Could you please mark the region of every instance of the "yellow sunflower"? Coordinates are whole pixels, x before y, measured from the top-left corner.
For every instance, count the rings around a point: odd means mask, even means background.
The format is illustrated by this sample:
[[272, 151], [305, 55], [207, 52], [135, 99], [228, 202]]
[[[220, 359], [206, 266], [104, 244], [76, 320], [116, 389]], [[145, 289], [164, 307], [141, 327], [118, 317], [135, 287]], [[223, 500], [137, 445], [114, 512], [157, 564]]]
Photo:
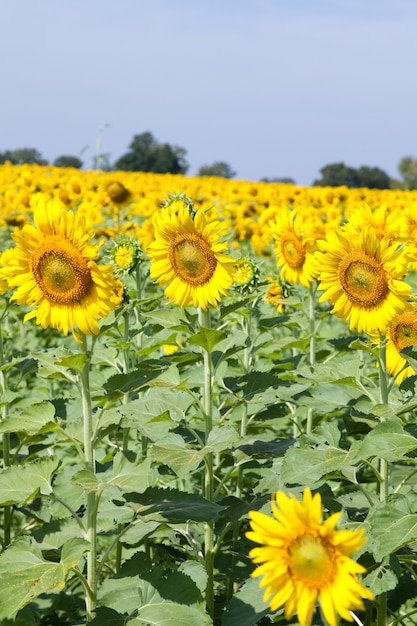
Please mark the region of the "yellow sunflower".
[[249, 512], [251, 529], [246, 535], [249, 539], [261, 545], [252, 549], [249, 554], [255, 564], [260, 564], [251, 575], [255, 577], [262, 576], [260, 587], [265, 588], [264, 601], [268, 601], [273, 612], [283, 605], [287, 621], [296, 613], [300, 624], [306, 626], [311, 625], [315, 604], [319, 601], [324, 618], [330, 626], [336, 626], [338, 615], [350, 622], [354, 620], [350, 611], [364, 609], [362, 598], [373, 600], [374, 596], [358, 579], [357, 575], [366, 572], [362, 566], [349, 557], [363, 546], [367, 540], [363, 535], [364, 529], [350, 530], [335, 530], [341, 513], [335, 513], [323, 522], [320, 493], [312, 496], [310, 489], [306, 487], [301, 503], [292, 494], [288, 496], [279, 491], [271, 503], [274, 517], [255, 511]]
[[386, 359], [387, 372], [395, 378], [398, 385], [406, 378], [415, 374], [414, 370], [409, 365], [408, 367], [406, 358], [401, 355], [401, 350], [406, 347], [417, 345], [417, 307], [407, 310], [393, 319], [387, 328]]
[[224, 229], [219, 221], [208, 221], [203, 212], [197, 211], [193, 220], [186, 205], [175, 205], [175, 211], [165, 207], [154, 219], [155, 240], [146, 249], [151, 258], [150, 276], [161, 284], [169, 283], [164, 292], [170, 301], [178, 303], [182, 306], [192, 305], [207, 310], [209, 304], [216, 306], [233, 282], [233, 272], [236, 260], [225, 254], [228, 245], [219, 241]]
[[303, 229], [295, 213], [286, 209], [281, 209], [277, 214], [274, 220], [269, 222], [272, 236], [275, 241], [275, 253], [278, 267], [281, 267], [281, 275], [288, 283], [293, 284], [300, 283], [307, 288], [315, 279], [317, 275], [317, 269], [315, 263], [314, 252], [316, 248], [313, 237], [309, 236]]
[[89, 244], [89, 234], [85, 232], [83, 217], [64, 208], [58, 199], [47, 201], [41, 197], [34, 208], [34, 225], [28, 224], [13, 233], [12, 237], [17, 247], [5, 251], [0, 258], [0, 278], [5, 279], [10, 289], [17, 288], [11, 298], [20, 305], [25, 304], [36, 307], [24, 316], [24, 321], [34, 318], [43, 328], [50, 327], [62, 330], [67, 336], [69, 328], [77, 341], [82, 341], [76, 329], [85, 335], [90, 335], [99, 333], [98, 320], [106, 316], [120, 304], [123, 290], [122, 285], [113, 275], [111, 265], [96, 265], [99, 245]]
[[320, 251], [316, 253], [317, 264], [320, 269], [319, 278], [319, 289], [324, 291], [319, 301], [329, 300], [333, 305], [332, 313], [336, 313], [344, 322], [349, 318], [350, 328], [370, 334], [380, 331], [384, 333], [387, 326], [394, 316], [404, 311], [411, 288], [403, 279], [408, 261], [406, 249], [390, 243], [389, 236], [379, 239], [372, 226], [367, 226], [359, 233], [346, 225], [328, 233], [326, 239], [317, 242]]

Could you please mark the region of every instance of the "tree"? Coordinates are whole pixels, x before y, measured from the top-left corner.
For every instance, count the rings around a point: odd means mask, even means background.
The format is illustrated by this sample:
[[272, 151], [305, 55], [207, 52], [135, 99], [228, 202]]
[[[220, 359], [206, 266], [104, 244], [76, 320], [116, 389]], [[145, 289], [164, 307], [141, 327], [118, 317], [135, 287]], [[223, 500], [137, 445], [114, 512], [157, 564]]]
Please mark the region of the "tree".
[[118, 159], [114, 165], [115, 169], [129, 171], [138, 171], [162, 173], [184, 174], [188, 170], [188, 165], [185, 159], [186, 149], [176, 146], [172, 146], [168, 143], [160, 144], [149, 131], [139, 135], [135, 135], [129, 146], [129, 151]]
[[417, 189], [417, 159], [413, 159], [410, 155], [402, 158], [398, 166], [398, 169], [403, 179], [403, 187], [409, 190], [413, 189]]
[[69, 155], [63, 155], [56, 158], [53, 165], [57, 167], [71, 167], [79, 169], [83, 166], [83, 163], [78, 157]]
[[347, 166], [342, 162], [329, 164], [321, 168], [320, 172], [322, 176], [321, 179], [313, 181], [313, 186], [336, 186], [359, 187], [359, 181], [357, 172], [354, 168]]
[[346, 186], [352, 188], [367, 187], [365, 188], [389, 189], [391, 186], [390, 178], [386, 172], [377, 167], [360, 166], [356, 169], [346, 165], [342, 162], [327, 165], [320, 170], [322, 178], [313, 182], [313, 186]]
[[24, 148], [20, 149], [16, 149], [12, 151], [8, 150], [4, 152], [0, 152], [0, 164], [3, 164], [8, 161], [15, 165], [26, 164], [32, 164], [47, 165], [48, 161], [42, 158], [42, 157], [38, 150], [33, 148]]
[[268, 178], [270, 177], [265, 177], [261, 179], [260, 178], [261, 182], [272, 183], [295, 184], [296, 184], [294, 179], [290, 177], [276, 177]]
[[211, 165], [205, 165], [200, 167], [198, 171], [198, 176], [214, 176], [221, 177], [229, 179], [233, 178], [236, 174], [228, 163], [220, 161], [216, 161]]
[[365, 187], [371, 189], [390, 189], [391, 183], [389, 175], [383, 170], [377, 167], [360, 166], [357, 171], [360, 185], [360, 187]]

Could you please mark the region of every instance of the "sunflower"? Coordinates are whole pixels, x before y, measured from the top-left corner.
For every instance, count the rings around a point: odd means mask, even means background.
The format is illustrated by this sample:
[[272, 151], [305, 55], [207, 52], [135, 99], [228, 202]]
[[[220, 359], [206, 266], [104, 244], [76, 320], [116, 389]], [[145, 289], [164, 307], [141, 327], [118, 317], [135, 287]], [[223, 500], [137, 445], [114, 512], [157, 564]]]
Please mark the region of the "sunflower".
[[113, 275], [111, 265], [97, 265], [95, 261], [98, 255], [99, 245], [89, 244], [89, 234], [85, 232], [84, 221], [81, 216], [65, 209], [58, 199], [47, 201], [41, 197], [34, 208], [34, 225], [28, 224], [13, 233], [12, 237], [16, 243], [16, 247], [5, 251], [0, 258], [0, 278], [5, 279], [10, 289], [17, 288], [11, 298], [20, 305], [25, 304], [36, 307], [24, 316], [24, 321], [34, 318], [43, 328], [50, 327], [62, 330], [66, 336], [70, 329], [77, 341], [82, 341], [76, 329], [86, 336], [99, 333], [98, 320], [116, 308], [121, 303], [122, 285]]
[[301, 283], [307, 288], [315, 280], [317, 273], [314, 257], [315, 245], [313, 237], [309, 236], [301, 227], [295, 213], [286, 209], [281, 209], [277, 214], [275, 219], [269, 222], [272, 236], [275, 241], [275, 253], [278, 267], [281, 267], [281, 277], [291, 284]]
[[265, 301], [270, 303], [276, 308], [279, 313], [283, 313], [284, 309], [284, 301], [285, 297], [281, 285], [277, 282], [272, 282], [268, 287], [265, 296]]
[[220, 222], [214, 220], [209, 223], [203, 212], [197, 211], [193, 220], [186, 204], [175, 204], [175, 212], [168, 207], [164, 209], [154, 219], [155, 240], [146, 249], [151, 258], [150, 277], [162, 284], [169, 283], [164, 292], [170, 301], [178, 303], [182, 306], [192, 305], [207, 310], [209, 304], [216, 306], [233, 282], [233, 268], [237, 261], [225, 254], [228, 245], [219, 241], [224, 229]]
[[404, 311], [411, 288], [403, 279], [408, 262], [407, 249], [391, 243], [388, 236], [379, 239], [372, 226], [366, 226], [359, 234], [348, 224], [328, 233], [326, 239], [317, 242], [320, 251], [316, 252], [317, 264], [320, 268], [319, 281], [319, 289], [324, 291], [319, 301], [329, 300], [333, 305], [332, 313], [336, 313], [343, 321], [350, 320], [350, 328], [370, 334], [380, 331], [384, 333], [387, 326], [394, 316]]
[[306, 487], [301, 503], [292, 494], [288, 496], [279, 491], [272, 502], [273, 517], [254, 510], [249, 513], [251, 529], [247, 534], [248, 539], [262, 545], [252, 549], [249, 554], [255, 564], [261, 564], [252, 572], [253, 577], [262, 576], [260, 587], [265, 588], [264, 601], [268, 601], [273, 612], [283, 605], [287, 621], [296, 613], [301, 626], [311, 625], [315, 604], [319, 600], [324, 618], [330, 626], [336, 626], [338, 613], [344, 620], [353, 621], [351, 610], [364, 610], [362, 598], [373, 600], [374, 596], [358, 579], [357, 575], [366, 571], [362, 566], [350, 558], [351, 554], [362, 547], [367, 540], [363, 535], [364, 529], [336, 531], [336, 525], [341, 513], [335, 513], [323, 522], [320, 493], [312, 496], [310, 489]]
[[[408, 367], [406, 358], [402, 356], [401, 352], [404, 348], [417, 345], [417, 306], [407, 310], [393, 319], [387, 328], [386, 334], [387, 338], [386, 349], [386, 365], [388, 373], [394, 377], [398, 385], [406, 378], [415, 374], [414, 370], [409, 365]], [[379, 344], [379, 337], [374, 336], [375, 342]]]

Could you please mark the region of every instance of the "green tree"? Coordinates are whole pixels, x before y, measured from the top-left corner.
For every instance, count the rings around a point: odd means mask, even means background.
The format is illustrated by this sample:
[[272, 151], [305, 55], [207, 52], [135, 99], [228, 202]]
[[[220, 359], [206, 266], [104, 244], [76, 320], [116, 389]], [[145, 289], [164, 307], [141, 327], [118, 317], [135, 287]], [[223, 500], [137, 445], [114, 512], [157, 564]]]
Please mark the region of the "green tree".
[[38, 150], [33, 148], [21, 148], [23, 149], [7, 150], [4, 152], [0, 152], [0, 164], [3, 164], [8, 161], [15, 165], [26, 164], [32, 164], [47, 165], [48, 161], [42, 158], [42, 157]]
[[398, 169], [403, 179], [403, 188], [409, 190], [413, 189], [417, 189], [417, 159], [412, 158], [411, 156], [407, 156], [402, 158], [398, 166]]
[[184, 174], [188, 170], [188, 165], [185, 159], [186, 149], [176, 146], [172, 146], [168, 143], [160, 144], [149, 131], [139, 135], [135, 135], [129, 146], [129, 151], [118, 159], [114, 165], [115, 169], [129, 171], [138, 171], [162, 173]]
[[377, 167], [362, 166], [355, 168], [348, 166], [343, 162], [328, 164], [320, 170], [322, 175], [321, 179], [314, 181], [313, 186], [346, 186], [352, 188], [365, 187], [363, 188], [389, 189], [391, 186], [390, 178], [386, 172]]
[[70, 155], [63, 155], [56, 158], [53, 165], [57, 167], [71, 167], [79, 169], [83, 166], [83, 163], [78, 157]]
[[221, 161], [217, 161], [210, 165], [205, 165], [200, 167], [198, 171], [198, 176], [215, 176], [230, 179], [234, 177], [236, 173], [231, 167], [228, 163]]
[[365, 187], [371, 189], [388, 189], [391, 187], [391, 183], [389, 175], [383, 170], [377, 167], [360, 166], [357, 171], [359, 182], [359, 187]]
[[335, 186], [360, 187], [357, 170], [344, 164], [343, 162], [342, 162], [325, 165], [320, 171], [321, 175], [321, 179], [316, 180], [313, 182], [313, 186]]

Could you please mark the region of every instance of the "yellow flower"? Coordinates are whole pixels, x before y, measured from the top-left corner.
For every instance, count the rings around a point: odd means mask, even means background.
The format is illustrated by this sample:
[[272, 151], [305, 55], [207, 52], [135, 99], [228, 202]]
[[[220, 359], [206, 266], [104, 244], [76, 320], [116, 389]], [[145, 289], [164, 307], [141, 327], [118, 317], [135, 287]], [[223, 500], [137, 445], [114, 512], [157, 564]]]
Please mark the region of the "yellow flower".
[[302, 230], [301, 226], [294, 213], [286, 209], [282, 209], [277, 214], [275, 220], [269, 223], [272, 235], [275, 241], [275, 253], [278, 267], [281, 267], [281, 275], [288, 283], [293, 284], [301, 283], [307, 288], [314, 281], [317, 273], [314, 257], [315, 246], [313, 237], [309, 236]]
[[26, 304], [36, 308], [25, 315], [24, 321], [34, 318], [43, 328], [50, 327], [62, 330], [66, 336], [70, 329], [77, 341], [82, 341], [76, 329], [85, 335], [90, 335], [99, 333], [98, 319], [106, 316], [120, 304], [122, 291], [121, 284], [112, 274], [111, 266], [95, 264], [99, 246], [89, 244], [89, 234], [85, 232], [83, 217], [65, 209], [57, 198], [47, 202], [41, 197], [34, 208], [34, 225], [28, 224], [12, 234], [16, 247], [5, 251], [0, 258], [0, 277], [6, 280], [10, 288], [17, 288], [11, 298], [19, 304]]
[[319, 280], [319, 289], [325, 290], [319, 301], [329, 300], [333, 305], [332, 313], [336, 313], [343, 321], [350, 320], [350, 329], [356, 329], [360, 332], [372, 334], [378, 331], [384, 332], [390, 321], [405, 309], [411, 288], [403, 280], [408, 261], [406, 250], [391, 243], [389, 237], [379, 239], [371, 226], [367, 226], [359, 233], [347, 226], [329, 232], [325, 240], [319, 240], [317, 244], [321, 251], [316, 253], [317, 264], [320, 269]]
[[110, 254], [116, 267], [116, 270], [121, 271], [130, 272], [142, 261], [142, 254], [139, 245], [137, 241], [128, 237], [122, 237], [115, 245]]
[[[415, 374], [414, 370], [409, 365], [408, 367], [406, 358], [401, 355], [401, 350], [406, 347], [417, 345], [417, 306], [406, 311], [393, 319], [387, 328], [386, 361], [387, 370], [389, 374], [395, 377], [397, 384], [399, 384], [406, 378]], [[377, 343], [379, 343], [379, 338], [375, 338]]]
[[251, 529], [246, 535], [249, 539], [262, 545], [252, 549], [249, 554], [255, 564], [260, 564], [251, 575], [255, 577], [262, 576], [260, 587], [265, 588], [264, 601], [268, 601], [273, 612], [283, 605], [287, 621], [296, 613], [301, 626], [311, 625], [315, 604], [319, 600], [324, 618], [330, 626], [336, 626], [338, 615], [349, 621], [353, 621], [350, 610], [364, 610], [362, 598], [373, 600], [374, 596], [358, 579], [357, 575], [366, 571], [362, 566], [350, 558], [351, 554], [362, 547], [367, 540], [363, 535], [364, 529], [336, 531], [336, 525], [341, 513], [335, 513], [323, 522], [320, 493], [312, 496], [310, 489], [306, 487], [301, 503], [292, 494], [288, 496], [279, 491], [272, 502], [273, 517], [256, 511], [249, 512]]
[[277, 282], [272, 282], [268, 287], [265, 296], [265, 300], [274, 306], [275, 306], [278, 312], [282, 313], [284, 309], [284, 296], [283, 291], [281, 285]]
[[233, 266], [237, 262], [223, 252], [227, 249], [227, 244], [219, 242], [224, 229], [221, 223], [217, 221], [209, 222], [201, 211], [197, 211], [193, 220], [190, 215], [188, 207], [183, 204], [180, 206], [176, 204], [174, 213], [169, 207], [165, 209], [154, 219], [155, 239], [147, 248], [151, 261], [150, 276], [161, 284], [169, 283], [165, 290], [165, 294], [170, 301], [185, 306], [192, 304], [206, 310], [210, 304], [216, 306], [233, 282]]

